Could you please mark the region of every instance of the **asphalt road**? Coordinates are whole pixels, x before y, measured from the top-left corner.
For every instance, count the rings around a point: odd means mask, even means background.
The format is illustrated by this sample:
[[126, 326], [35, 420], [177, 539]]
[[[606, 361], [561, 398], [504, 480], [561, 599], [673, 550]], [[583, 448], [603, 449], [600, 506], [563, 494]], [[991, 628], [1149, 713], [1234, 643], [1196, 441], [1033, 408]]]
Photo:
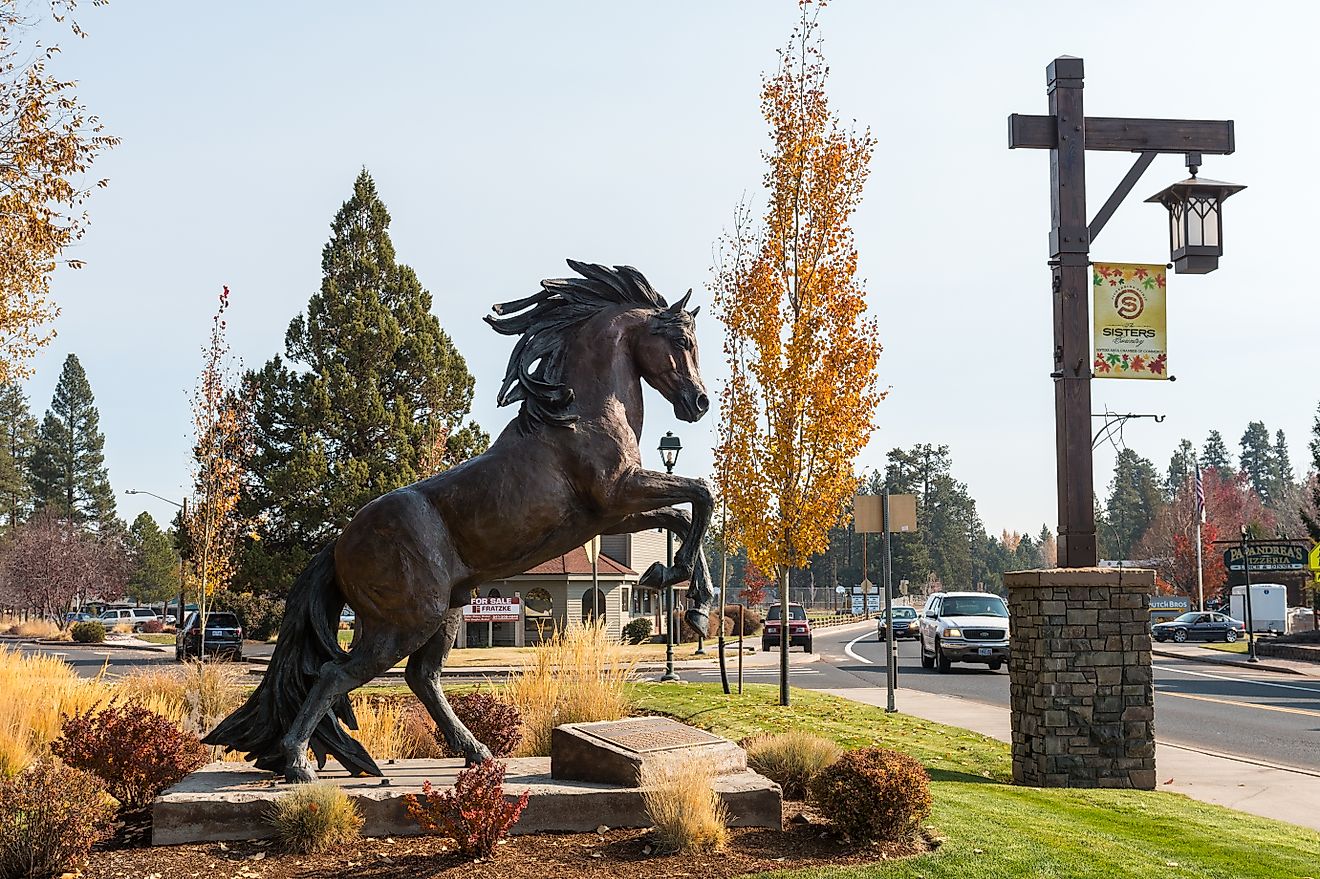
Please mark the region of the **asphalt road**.
[[[1154, 668], [1156, 735], [1163, 742], [1186, 745], [1229, 756], [1240, 756], [1281, 766], [1320, 771], [1320, 680], [1273, 672], [1263, 672], [1155, 656]], [[820, 661], [793, 669], [789, 677], [794, 686], [817, 689], [885, 686], [885, 650], [872, 628], [849, 627], [820, 629], [813, 638]], [[948, 675], [921, 668], [916, 641], [899, 641], [899, 685], [1007, 708], [1009, 704], [1009, 676], [1006, 668], [994, 673], [983, 666], [955, 664]], [[766, 683], [779, 680], [774, 667], [745, 676], [745, 680]], [[684, 672], [686, 680], [718, 681], [718, 671]]]

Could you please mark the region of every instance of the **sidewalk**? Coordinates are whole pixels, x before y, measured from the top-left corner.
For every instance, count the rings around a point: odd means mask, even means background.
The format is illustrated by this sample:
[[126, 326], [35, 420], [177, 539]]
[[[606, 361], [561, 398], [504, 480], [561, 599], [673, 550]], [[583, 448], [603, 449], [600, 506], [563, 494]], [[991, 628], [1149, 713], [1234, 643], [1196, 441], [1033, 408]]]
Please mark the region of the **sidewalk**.
[[1315, 678], [1320, 678], [1320, 664], [1262, 656], [1257, 663], [1249, 662], [1245, 654], [1235, 654], [1186, 643], [1182, 644], [1167, 642], [1162, 643], [1156, 642], [1152, 647], [1152, 655], [1220, 665], [1235, 666], [1252, 670], [1291, 674]]
[[[1206, 751], [1156, 740], [1157, 791], [1179, 793], [1201, 801], [1320, 830], [1320, 772], [1289, 769], [1216, 755]], [[901, 688], [896, 691], [896, 708], [901, 712], [932, 721], [971, 730], [1007, 743], [1011, 741], [1010, 710], [960, 698]], [[883, 708], [887, 698], [885, 688], [873, 688], [820, 690], [830, 694]]]

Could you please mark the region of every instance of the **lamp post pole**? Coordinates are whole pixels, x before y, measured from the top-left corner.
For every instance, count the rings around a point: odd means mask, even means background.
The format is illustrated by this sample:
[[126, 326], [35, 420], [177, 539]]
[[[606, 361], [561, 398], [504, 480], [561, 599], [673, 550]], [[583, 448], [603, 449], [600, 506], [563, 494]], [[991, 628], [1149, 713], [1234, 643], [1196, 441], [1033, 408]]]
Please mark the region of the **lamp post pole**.
[[[664, 584], [664, 604], [666, 619], [666, 661], [665, 672], [659, 680], [663, 682], [675, 682], [680, 680], [674, 671], [674, 620], [673, 589], [672, 585]], [[671, 432], [667, 432], [661, 439], [659, 449], [667, 474], [671, 475], [682, 447], [680, 439]], [[666, 567], [672, 568], [674, 559], [673, 536], [673, 529], [666, 529]]]
[[[1230, 154], [1235, 150], [1233, 121], [1214, 121], [1085, 117], [1083, 107], [1083, 60], [1063, 55], [1047, 65], [1048, 116], [1013, 114], [1009, 117], [1009, 148], [1049, 149], [1052, 224], [1049, 239], [1053, 297], [1053, 377], [1055, 390], [1057, 499], [1058, 511], [1058, 566], [1066, 569], [1097, 565], [1090, 418], [1092, 351], [1090, 341], [1090, 247], [1114, 212], [1158, 154], [1185, 154], [1190, 168], [1198, 167], [1202, 154]], [[1226, 184], [1199, 187], [1204, 199], [1214, 200], [1213, 211], [1200, 214], [1203, 219], [1212, 215], [1214, 246], [1201, 243], [1210, 237], [1206, 228], [1195, 229], [1195, 247], [1188, 248], [1189, 236], [1178, 237], [1196, 211], [1186, 211], [1191, 180], [1170, 188], [1154, 198], [1170, 209], [1172, 258], [1177, 272], [1203, 273], [1214, 269], [1220, 247], [1218, 202], [1240, 188]], [[1135, 163], [1093, 219], [1087, 221], [1085, 158], [1087, 149], [1138, 153]]]
[[[184, 605], [186, 589], [186, 571], [184, 554], [181, 545], [180, 550], [180, 564], [179, 575], [180, 589], [178, 606], [176, 610], [176, 628], [182, 628], [184, 613]], [[171, 504], [181, 509], [181, 528], [186, 527], [188, 512], [186, 495], [180, 503], [148, 491], [136, 490], [126, 490], [126, 494], [132, 495], [145, 494], [167, 503]]]

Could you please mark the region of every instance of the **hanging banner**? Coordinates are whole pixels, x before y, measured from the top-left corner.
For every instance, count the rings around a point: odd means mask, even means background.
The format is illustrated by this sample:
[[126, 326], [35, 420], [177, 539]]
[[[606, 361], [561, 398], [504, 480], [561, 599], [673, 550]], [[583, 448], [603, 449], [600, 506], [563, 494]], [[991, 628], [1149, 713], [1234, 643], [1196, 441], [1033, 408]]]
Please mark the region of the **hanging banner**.
[[1167, 380], [1166, 298], [1166, 266], [1162, 264], [1120, 264], [1094, 263], [1093, 268], [1093, 314], [1094, 350], [1093, 373], [1095, 378], [1149, 379]]

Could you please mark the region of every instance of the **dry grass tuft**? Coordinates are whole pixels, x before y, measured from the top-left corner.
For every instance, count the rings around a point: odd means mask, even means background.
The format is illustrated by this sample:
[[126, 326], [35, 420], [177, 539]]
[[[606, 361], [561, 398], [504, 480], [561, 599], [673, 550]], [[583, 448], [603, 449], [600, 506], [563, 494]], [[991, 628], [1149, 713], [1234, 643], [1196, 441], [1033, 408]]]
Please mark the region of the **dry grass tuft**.
[[547, 756], [550, 752], [551, 730], [560, 724], [612, 720], [627, 717], [631, 708], [625, 687], [635, 664], [608, 636], [603, 622], [587, 625], [574, 623], [537, 646], [532, 660], [511, 679], [504, 697], [518, 708], [524, 723], [524, 736], [516, 755], [521, 756]]
[[61, 658], [45, 655], [24, 655], [0, 646], [0, 777], [13, 777], [24, 770], [45, 752], [49, 743], [59, 736], [64, 716], [77, 714], [111, 700], [112, 692], [102, 679], [81, 679]]
[[353, 708], [358, 721], [358, 729], [352, 734], [374, 758], [381, 759], [407, 759], [422, 755], [423, 745], [418, 742], [416, 727], [406, 721], [407, 708], [400, 700], [387, 697], [364, 695], [355, 693], [351, 697]]
[[706, 852], [722, 849], [728, 838], [728, 811], [712, 786], [714, 771], [709, 761], [693, 760], [676, 765], [645, 764], [640, 781], [645, 808], [654, 825], [657, 841], [664, 850], [683, 852]]
[[177, 666], [142, 669], [120, 679], [114, 688], [117, 701], [134, 701], [174, 721], [187, 731], [202, 736], [241, 703], [244, 694], [243, 671], [240, 667], [220, 663], [196, 661]]
[[69, 636], [66, 632], [53, 622], [43, 619], [31, 619], [23, 621], [14, 621], [9, 623], [5, 629], [7, 634], [25, 638], [57, 640], [67, 640]]
[[363, 819], [353, 802], [343, 790], [331, 784], [320, 783], [299, 786], [275, 800], [267, 818], [274, 827], [283, 847], [288, 851], [305, 854], [329, 851], [359, 840]]
[[109, 630], [112, 632], [118, 634], [133, 634], [135, 630], [133, 624], [129, 622], [118, 622]]
[[822, 770], [836, 762], [844, 752], [834, 741], [800, 730], [792, 730], [784, 733], [759, 735], [744, 742], [749, 767], [780, 784], [785, 799], [798, 801], [805, 800], [811, 780]]

